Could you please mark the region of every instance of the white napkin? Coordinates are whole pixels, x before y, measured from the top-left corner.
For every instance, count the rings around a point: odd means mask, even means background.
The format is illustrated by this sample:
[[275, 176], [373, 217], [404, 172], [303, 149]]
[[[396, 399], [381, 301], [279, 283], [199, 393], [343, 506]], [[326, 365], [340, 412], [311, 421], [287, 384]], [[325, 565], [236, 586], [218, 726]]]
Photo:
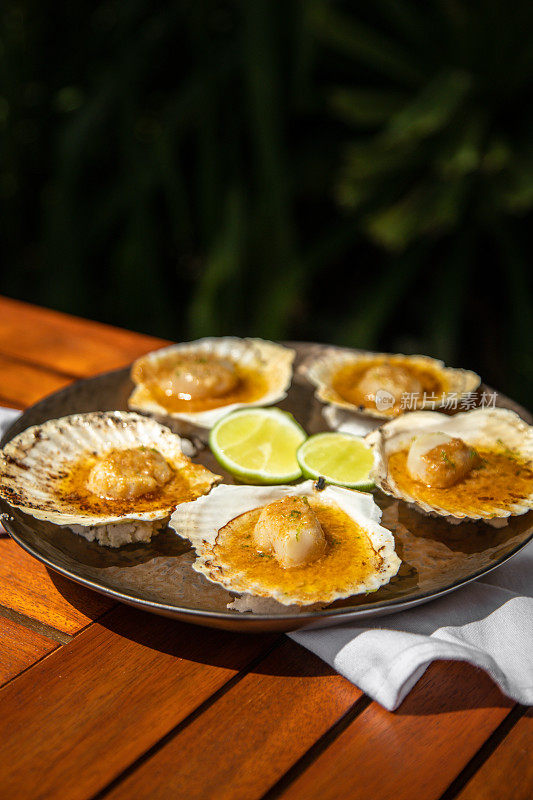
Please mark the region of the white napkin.
[[[354, 624], [324, 629], [298, 631], [290, 634], [291, 638], [312, 651], [390, 711], [397, 708], [422, 675], [429, 664], [436, 659], [462, 660], [484, 669], [496, 682], [505, 694], [523, 704], [533, 704], [533, 542], [518, 555], [480, 580], [441, 598], [404, 612], [383, 617], [362, 627]], [[0, 407], [0, 436], [21, 412]]]
[[5, 407], [0, 407], [0, 438], [10, 425], [20, 416], [22, 412], [16, 409], [9, 408]]

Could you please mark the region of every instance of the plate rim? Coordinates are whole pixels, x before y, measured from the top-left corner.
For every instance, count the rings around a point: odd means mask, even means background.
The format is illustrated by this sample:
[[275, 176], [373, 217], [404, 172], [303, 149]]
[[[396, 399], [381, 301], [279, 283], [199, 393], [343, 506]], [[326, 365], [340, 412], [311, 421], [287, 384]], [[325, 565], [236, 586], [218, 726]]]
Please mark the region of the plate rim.
[[[121, 602], [149, 611], [163, 613], [169, 616], [184, 618], [193, 623], [200, 619], [213, 620], [230, 623], [238, 623], [241, 630], [246, 626], [256, 630], [263, 623], [285, 624], [303, 628], [307, 624], [336, 620], [341, 625], [344, 617], [351, 621], [397, 613], [420, 604], [436, 599], [467, 585], [501, 566], [516, 555], [533, 540], [533, 529], [526, 539], [491, 565], [479, 569], [474, 573], [451, 583], [438, 590], [428, 590], [416, 596], [384, 600], [363, 606], [346, 606], [294, 613], [267, 614], [254, 612], [216, 611], [168, 604], [155, 600], [149, 600], [112, 588], [94, 580], [80, 576], [66, 568], [57, 565], [46, 556], [38, 552], [14, 531], [12, 510], [7, 501], [0, 498], [1, 521], [8, 534], [23, 550], [53, 571], [74, 582], [106, 596], [110, 596]], [[131, 364], [127, 366], [78, 379], [43, 397], [23, 411], [6, 430], [0, 440], [0, 449], [28, 425], [24, 426], [25, 418], [55, 397], [67, 396], [75, 387], [110, 378], [129, 376]], [[530, 413], [518, 403], [498, 392], [498, 398], [521, 410], [523, 416], [530, 419]], [[328, 346], [309, 342], [282, 342], [289, 345]], [[32, 517], [16, 509], [31, 522]]]

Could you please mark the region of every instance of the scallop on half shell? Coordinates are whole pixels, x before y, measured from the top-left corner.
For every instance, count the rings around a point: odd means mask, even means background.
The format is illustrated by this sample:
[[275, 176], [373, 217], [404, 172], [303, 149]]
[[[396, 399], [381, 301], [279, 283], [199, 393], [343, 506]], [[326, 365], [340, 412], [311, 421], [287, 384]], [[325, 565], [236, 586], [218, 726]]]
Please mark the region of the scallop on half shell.
[[[420, 411], [407, 414], [387, 423], [367, 436], [366, 440], [374, 449], [374, 481], [382, 491], [415, 506], [420, 511], [447, 517], [451, 523], [481, 519], [495, 524], [512, 515], [521, 515], [533, 508], [533, 429], [513, 411], [497, 407], [471, 410], [451, 416], [436, 412]], [[431, 452], [432, 465], [447, 471], [459, 470], [470, 457], [472, 462], [466, 475], [458, 474], [458, 480], [448, 485], [438, 485], [440, 481], [430, 478], [425, 481], [412, 472], [421, 454]], [[458, 459], [443, 445], [452, 441], [460, 448]], [[441, 453], [442, 463], [437, 462]]]
[[69, 528], [88, 539], [110, 546], [149, 540], [155, 531], [164, 526], [178, 503], [189, 501], [209, 491], [221, 478], [200, 465], [192, 462], [182, 451], [182, 439], [154, 420], [135, 413], [114, 411], [77, 414], [51, 420], [27, 429], [12, 439], [0, 452], [0, 495], [7, 503], [36, 518]]
[[452, 394], [456, 396], [476, 390], [480, 383], [480, 377], [471, 371], [446, 367], [443, 362], [426, 356], [378, 353], [329, 347], [318, 355], [309, 358], [300, 366], [300, 372], [317, 387], [315, 394], [316, 398], [335, 407], [379, 419], [390, 419], [408, 410], [439, 407], [445, 403], [446, 396]]
[[155, 416], [181, 432], [210, 430], [221, 417], [236, 409], [247, 405], [264, 406], [274, 404], [285, 397], [292, 378], [292, 365], [296, 351], [272, 342], [259, 339], [242, 339], [234, 337], [204, 338], [205, 339], [170, 346], [147, 354], [133, 363], [131, 374], [135, 387], [127, 402], [131, 409]]
[[[193, 569], [212, 581], [237, 594], [274, 600], [283, 605], [309, 606], [315, 604], [328, 604], [338, 599], [375, 591], [389, 582], [399, 569], [400, 561], [395, 552], [393, 535], [380, 525], [381, 511], [368, 494], [330, 486], [320, 492], [314, 490], [312, 480], [296, 485], [271, 487], [222, 485], [216, 488], [207, 496], [178, 507], [171, 517], [169, 525], [181, 536], [190, 540], [198, 554]], [[283, 499], [294, 504], [294, 511], [288, 511], [289, 529], [285, 528], [279, 533], [282, 540], [292, 537], [292, 545], [298, 546], [298, 535], [306, 536], [303, 521], [300, 528], [302, 500], [311, 511], [320, 530], [319, 550], [312, 560], [285, 567], [273, 551], [258, 543], [256, 526], [265, 509]], [[239, 604], [231, 604], [234, 609], [241, 610]]]

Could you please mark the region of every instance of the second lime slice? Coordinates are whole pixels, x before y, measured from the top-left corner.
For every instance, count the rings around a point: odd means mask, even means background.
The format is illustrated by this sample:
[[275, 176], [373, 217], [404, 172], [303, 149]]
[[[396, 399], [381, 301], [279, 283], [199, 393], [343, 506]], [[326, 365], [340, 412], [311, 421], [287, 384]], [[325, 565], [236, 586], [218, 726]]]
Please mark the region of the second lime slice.
[[306, 433], [290, 414], [277, 408], [254, 408], [237, 410], [222, 418], [211, 430], [209, 444], [214, 455], [222, 466], [245, 483], [274, 484], [290, 482], [301, 477], [301, 471], [296, 455], [298, 448], [306, 438]]
[[360, 438], [349, 434], [337, 432], [326, 432], [310, 436], [298, 449], [297, 457], [304, 476], [308, 478], [316, 479], [323, 476], [328, 483], [364, 491], [368, 491], [375, 487], [370, 475], [373, 465], [373, 454], [371, 448]]

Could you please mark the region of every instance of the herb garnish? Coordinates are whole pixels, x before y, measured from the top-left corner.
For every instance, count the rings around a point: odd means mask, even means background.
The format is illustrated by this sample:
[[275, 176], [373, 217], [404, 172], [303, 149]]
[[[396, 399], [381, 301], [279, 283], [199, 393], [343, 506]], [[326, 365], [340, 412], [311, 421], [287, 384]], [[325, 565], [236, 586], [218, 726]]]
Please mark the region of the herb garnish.
[[518, 455], [505, 444], [502, 439], [498, 438], [497, 442], [501, 447], [503, 449], [504, 453], [507, 457], [516, 460]]
[[446, 450], [441, 450], [442, 457], [444, 461], [448, 464], [449, 464], [454, 470], [456, 465], [455, 464], [448, 456], [445, 451]]

